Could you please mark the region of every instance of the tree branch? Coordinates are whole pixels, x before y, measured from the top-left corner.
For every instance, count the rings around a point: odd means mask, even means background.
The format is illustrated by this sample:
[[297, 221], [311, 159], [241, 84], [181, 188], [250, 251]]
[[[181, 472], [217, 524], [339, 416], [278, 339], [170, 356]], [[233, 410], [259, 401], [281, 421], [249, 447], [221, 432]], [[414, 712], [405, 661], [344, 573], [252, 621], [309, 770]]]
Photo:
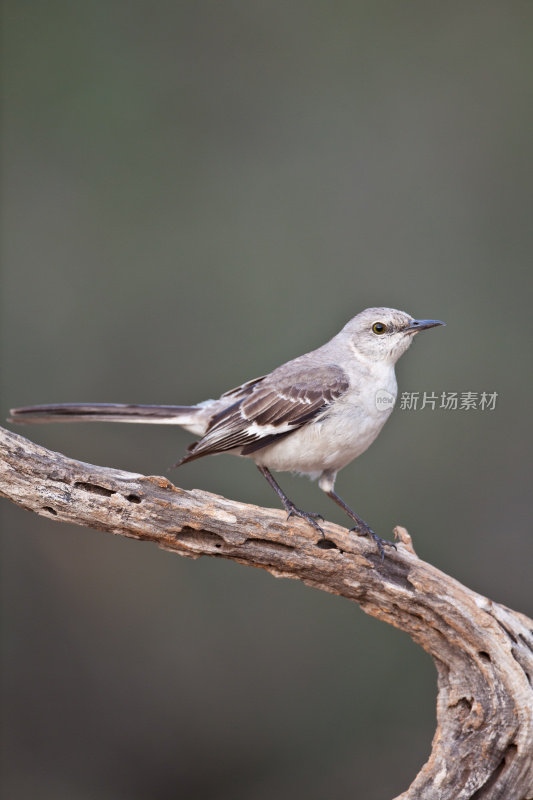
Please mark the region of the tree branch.
[[438, 673], [437, 726], [431, 756], [400, 800], [526, 799], [533, 798], [533, 621], [476, 593], [416, 557], [407, 531], [397, 527], [398, 551], [389, 550], [383, 564], [373, 543], [333, 524], [325, 523], [326, 540], [317, 539], [317, 533], [301, 519], [287, 521], [285, 512], [235, 502], [204, 491], [179, 489], [165, 478], [128, 473], [75, 461], [0, 428], [0, 494], [27, 509], [54, 519], [156, 543], [160, 547], [188, 557], [214, 556], [261, 568], [278, 577], [297, 578], [306, 584], [356, 601], [365, 612], [404, 630], [433, 657]]

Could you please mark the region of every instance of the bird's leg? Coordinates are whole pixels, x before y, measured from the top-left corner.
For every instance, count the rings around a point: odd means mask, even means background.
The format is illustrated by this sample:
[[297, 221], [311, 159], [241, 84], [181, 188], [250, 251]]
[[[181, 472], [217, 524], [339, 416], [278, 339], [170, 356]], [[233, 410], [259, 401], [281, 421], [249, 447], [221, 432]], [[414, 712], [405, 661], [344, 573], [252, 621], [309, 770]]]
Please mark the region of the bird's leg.
[[342, 499], [332, 488], [326, 491], [327, 495], [345, 511], [345, 512], [356, 524], [351, 530], [363, 535], [368, 536], [373, 539], [377, 546], [383, 561], [385, 557], [385, 553], [384, 546], [390, 546], [396, 548], [395, 544], [378, 536]]
[[294, 504], [283, 491], [268, 469], [262, 465], [257, 465], [259, 470], [277, 494], [288, 514], [288, 518], [295, 516], [301, 517], [307, 521], [325, 538], [324, 532], [317, 522], [317, 519], [323, 520], [322, 515], [311, 512], [307, 512], [297, 508]]

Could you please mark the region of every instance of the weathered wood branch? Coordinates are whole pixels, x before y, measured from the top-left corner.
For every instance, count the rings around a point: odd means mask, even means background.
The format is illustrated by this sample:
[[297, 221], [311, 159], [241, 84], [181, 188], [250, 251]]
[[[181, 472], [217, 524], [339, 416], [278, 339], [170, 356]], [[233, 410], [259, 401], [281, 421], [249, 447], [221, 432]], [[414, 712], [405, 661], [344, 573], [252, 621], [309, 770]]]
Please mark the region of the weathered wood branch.
[[401, 800], [474, 800], [525, 800], [533, 797], [533, 621], [476, 593], [416, 557], [407, 531], [397, 527], [398, 551], [390, 550], [383, 564], [373, 544], [336, 525], [325, 523], [326, 540], [317, 539], [317, 533], [301, 520], [287, 520], [284, 512], [231, 501], [204, 491], [178, 489], [164, 477], [148, 477], [82, 463], [52, 452], [0, 427], [0, 494], [27, 509], [54, 519], [156, 543], [160, 547], [188, 557], [214, 556], [265, 569], [276, 576], [296, 578], [308, 585], [355, 600], [365, 612], [404, 630], [433, 657], [438, 673], [437, 726], [431, 756]]

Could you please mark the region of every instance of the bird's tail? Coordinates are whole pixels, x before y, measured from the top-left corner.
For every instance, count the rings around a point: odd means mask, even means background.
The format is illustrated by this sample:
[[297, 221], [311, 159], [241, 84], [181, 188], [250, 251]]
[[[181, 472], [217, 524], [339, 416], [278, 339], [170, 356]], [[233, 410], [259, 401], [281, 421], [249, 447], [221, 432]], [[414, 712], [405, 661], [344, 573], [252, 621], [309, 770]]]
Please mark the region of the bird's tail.
[[151, 405], [117, 404], [96, 404], [74, 403], [22, 407], [11, 409], [9, 421], [19, 423], [87, 422], [98, 421], [162, 424], [172, 424], [179, 425], [195, 432], [203, 428], [203, 419], [205, 412], [201, 404], [197, 406]]

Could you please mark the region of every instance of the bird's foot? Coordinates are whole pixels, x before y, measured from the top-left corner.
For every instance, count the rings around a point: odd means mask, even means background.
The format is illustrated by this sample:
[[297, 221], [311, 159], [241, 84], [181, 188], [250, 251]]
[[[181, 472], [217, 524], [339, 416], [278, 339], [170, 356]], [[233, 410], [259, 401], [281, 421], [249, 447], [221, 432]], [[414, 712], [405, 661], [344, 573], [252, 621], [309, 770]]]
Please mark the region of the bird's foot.
[[380, 537], [367, 525], [361, 521], [361, 522], [350, 530], [350, 532], [355, 532], [359, 535], [367, 536], [375, 542], [381, 556], [381, 560], [384, 561], [385, 557], [385, 546], [393, 547], [396, 551], [397, 548], [395, 543]]
[[296, 516], [306, 520], [310, 524], [325, 538], [325, 534], [324, 532], [318, 523], [317, 520], [323, 521], [324, 518], [320, 514], [313, 512], [307, 512], [299, 509], [291, 503], [285, 505], [288, 520], [291, 516]]

